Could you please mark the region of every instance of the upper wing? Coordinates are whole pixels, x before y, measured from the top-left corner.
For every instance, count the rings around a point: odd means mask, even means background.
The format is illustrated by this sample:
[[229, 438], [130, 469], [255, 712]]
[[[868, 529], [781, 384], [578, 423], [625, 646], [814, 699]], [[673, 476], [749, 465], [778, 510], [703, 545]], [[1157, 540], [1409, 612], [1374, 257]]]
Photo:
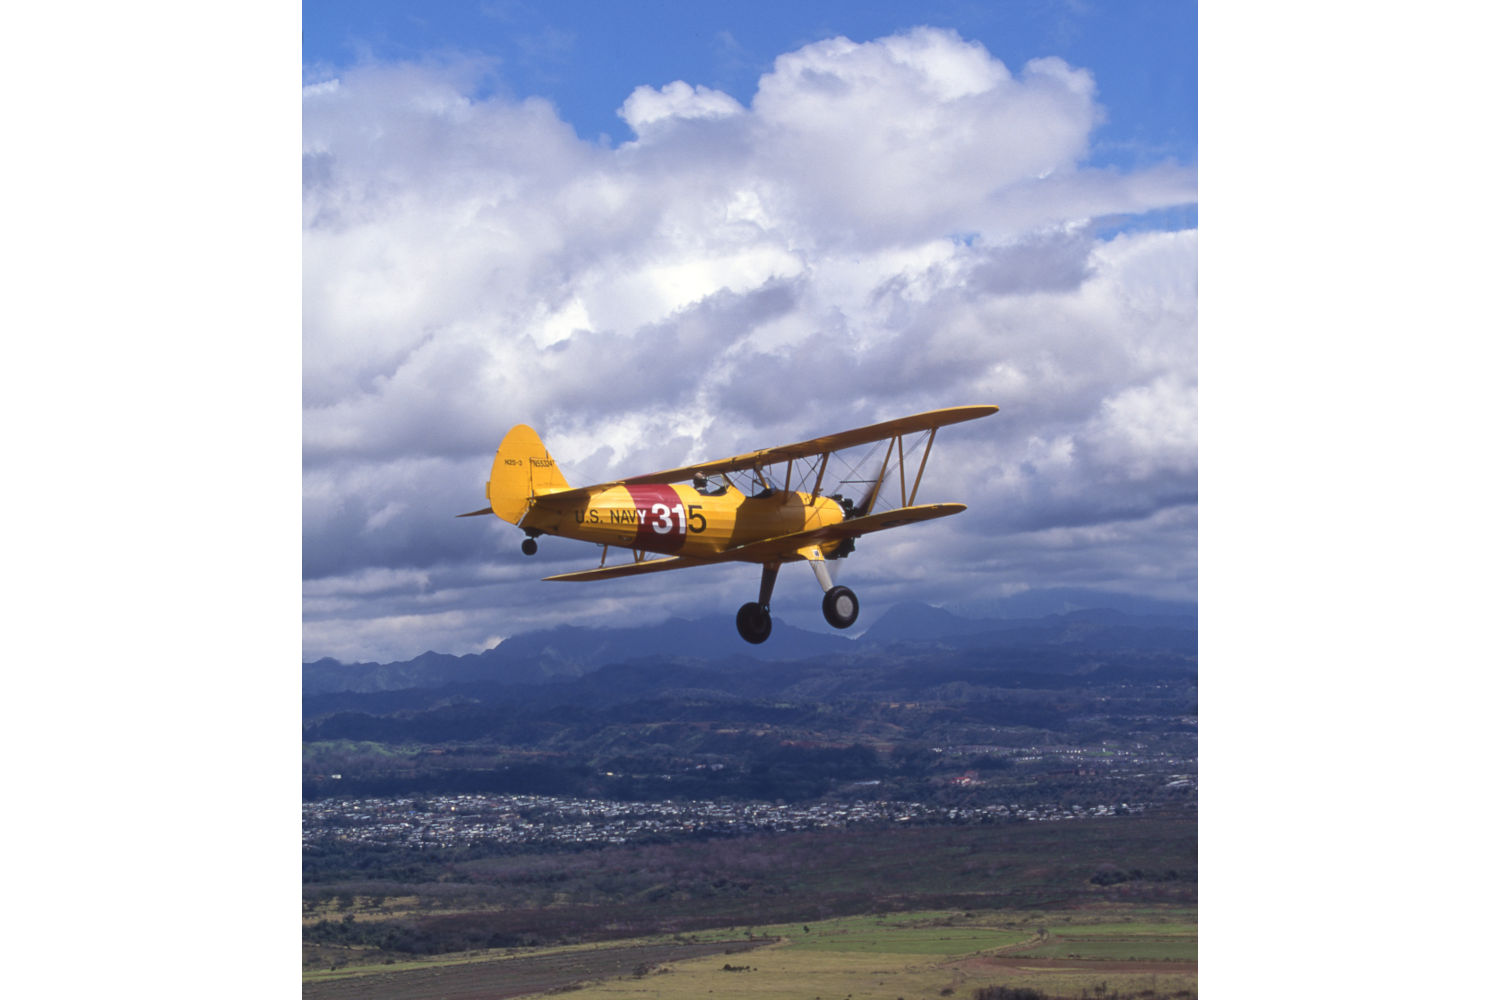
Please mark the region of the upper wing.
[[765, 467], [784, 462], [831, 452], [982, 417], [997, 412], [997, 405], [974, 405], [933, 410], [788, 445], [758, 450], [729, 458], [697, 463], [681, 467], [538, 496], [539, 502], [546, 499], [569, 500], [583, 498], [615, 486], [630, 484], [664, 484], [684, 481], [696, 474], [712, 475]]

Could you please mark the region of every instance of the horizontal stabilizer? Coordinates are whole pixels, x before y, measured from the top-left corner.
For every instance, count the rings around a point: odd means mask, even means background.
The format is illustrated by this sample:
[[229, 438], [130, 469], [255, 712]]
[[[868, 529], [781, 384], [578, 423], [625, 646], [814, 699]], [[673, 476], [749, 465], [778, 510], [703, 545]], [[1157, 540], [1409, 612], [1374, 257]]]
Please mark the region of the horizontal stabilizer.
[[485, 515], [489, 515], [493, 513], [492, 508], [487, 507], [477, 510], [457, 515], [454, 516], [459, 517], [471, 517]]

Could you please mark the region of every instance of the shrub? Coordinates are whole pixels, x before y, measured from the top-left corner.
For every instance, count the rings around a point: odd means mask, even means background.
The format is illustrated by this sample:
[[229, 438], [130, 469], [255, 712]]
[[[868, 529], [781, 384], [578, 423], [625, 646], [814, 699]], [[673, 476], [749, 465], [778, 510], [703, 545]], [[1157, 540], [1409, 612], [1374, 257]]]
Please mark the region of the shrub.
[[1035, 989], [1004, 986], [979, 987], [973, 993], [972, 1000], [1047, 1000], [1046, 996]]

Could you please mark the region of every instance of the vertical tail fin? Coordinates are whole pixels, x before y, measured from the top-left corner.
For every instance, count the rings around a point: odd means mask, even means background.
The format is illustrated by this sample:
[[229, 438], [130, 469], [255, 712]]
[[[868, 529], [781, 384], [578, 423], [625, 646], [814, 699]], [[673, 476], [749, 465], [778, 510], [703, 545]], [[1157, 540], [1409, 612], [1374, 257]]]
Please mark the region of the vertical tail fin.
[[539, 493], [566, 490], [569, 486], [535, 431], [529, 425], [515, 425], [505, 436], [496, 453], [486, 491], [493, 513], [507, 521], [517, 524], [528, 510], [531, 498]]

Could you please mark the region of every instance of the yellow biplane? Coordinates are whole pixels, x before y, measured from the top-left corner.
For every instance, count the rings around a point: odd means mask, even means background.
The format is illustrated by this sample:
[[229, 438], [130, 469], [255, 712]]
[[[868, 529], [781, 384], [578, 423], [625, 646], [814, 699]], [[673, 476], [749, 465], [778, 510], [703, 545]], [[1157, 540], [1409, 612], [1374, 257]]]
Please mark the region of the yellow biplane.
[[[759, 600], [742, 605], [737, 616], [738, 633], [749, 643], [762, 643], [771, 635], [770, 598], [782, 563], [806, 559], [824, 592], [823, 614], [833, 628], [849, 628], [858, 617], [859, 601], [849, 588], [835, 585], [827, 563], [848, 556], [860, 535], [959, 513], [966, 507], [959, 503], [916, 504], [915, 499], [937, 428], [993, 414], [998, 406], [977, 405], [934, 410], [793, 444], [579, 488], [569, 486], [533, 428], [518, 424], [506, 434], [496, 453], [486, 491], [491, 506], [458, 517], [495, 514], [525, 531], [522, 552], [534, 555], [539, 534], [593, 542], [605, 548], [598, 568], [544, 578], [553, 581], [592, 581], [732, 561], [762, 565]], [[830, 458], [839, 451], [886, 442], [885, 454], [872, 478], [830, 475]], [[876, 500], [893, 479], [899, 483], [900, 505], [876, 513]], [[866, 487], [858, 502], [823, 488], [842, 489], [852, 483]], [[631, 561], [606, 566], [610, 547], [630, 550]], [[919, 446], [922, 452], [908, 483], [909, 467]], [[795, 485], [792, 476], [800, 463], [801, 477]]]

